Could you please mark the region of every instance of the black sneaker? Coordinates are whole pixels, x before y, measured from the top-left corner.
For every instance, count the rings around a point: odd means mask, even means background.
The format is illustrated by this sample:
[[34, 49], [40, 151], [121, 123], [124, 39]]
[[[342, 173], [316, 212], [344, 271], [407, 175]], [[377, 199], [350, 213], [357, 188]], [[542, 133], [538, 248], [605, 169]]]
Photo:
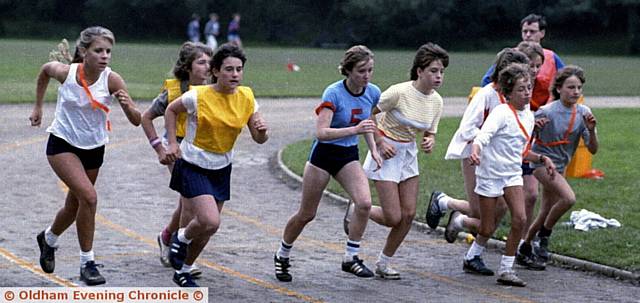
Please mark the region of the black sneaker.
[[184, 243], [178, 240], [177, 233], [176, 231], [172, 236], [169, 254], [169, 260], [173, 268], [177, 270], [181, 269], [184, 263], [187, 253], [188, 244]]
[[53, 273], [55, 268], [55, 253], [56, 247], [52, 247], [47, 244], [44, 235], [45, 231], [43, 231], [37, 235], [37, 241], [40, 251], [40, 255], [39, 259], [42, 270], [46, 273]]
[[353, 201], [349, 200], [348, 203], [344, 218], [343, 219], [343, 229], [346, 235], [348, 236], [349, 234], [349, 224], [351, 220], [351, 216], [352, 216], [354, 211], [355, 205]]
[[173, 278], [173, 280], [178, 286], [183, 287], [199, 287], [199, 285], [194, 282], [192, 277], [190, 273], [186, 272], [187, 273], [180, 273], [175, 272]]
[[532, 254], [521, 253], [519, 250], [516, 254], [516, 256], [515, 260], [517, 264], [523, 266], [528, 269], [531, 270], [535, 270], [540, 271], [545, 270], [546, 266], [546, 264], [545, 264], [538, 259], [535, 255], [531, 253]]
[[86, 283], [86, 285], [91, 286], [103, 284], [106, 282], [104, 277], [98, 271], [97, 267], [102, 267], [102, 264], [97, 264], [93, 261], [89, 261], [83, 266], [81, 266], [80, 273], [80, 279]]
[[370, 278], [374, 277], [374, 273], [363, 264], [363, 260], [359, 259], [359, 257], [354, 255], [352, 261], [344, 262], [342, 264], [342, 269], [343, 271], [351, 273], [359, 277], [364, 278]]
[[550, 259], [550, 254], [548, 249], [549, 239], [548, 237], [540, 237], [539, 240], [539, 244], [535, 246], [534, 247], [534, 253], [538, 256], [541, 261], [546, 262]]
[[284, 282], [288, 282], [292, 281], [292, 277], [288, 270], [291, 266], [289, 262], [289, 258], [280, 258], [276, 255], [274, 255], [275, 274], [277, 279], [280, 281]]
[[458, 211], [454, 211], [450, 214], [448, 222], [446, 226], [444, 235], [445, 239], [448, 243], [454, 243], [457, 238], [458, 234], [461, 231], [455, 227], [454, 224], [454, 220], [462, 214]]
[[469, 260], [464, 259], [463, 266], [463, 270], [468, 273], [481, 274], [479, 275], [493, 276], [494, 272], [487, 267], [486, 266], [480, 256], [475, 256], [473, 259]]
[[438, 227], [439, 222], [441, 218], [445, 213], [440, 210], [438, 199], [443, 193], [439, 191], [433, 191], [430, 196], [429, 204], [427, 210], [426, 216], [426, 220], [427, 224], [430, 228], [435, 229]]

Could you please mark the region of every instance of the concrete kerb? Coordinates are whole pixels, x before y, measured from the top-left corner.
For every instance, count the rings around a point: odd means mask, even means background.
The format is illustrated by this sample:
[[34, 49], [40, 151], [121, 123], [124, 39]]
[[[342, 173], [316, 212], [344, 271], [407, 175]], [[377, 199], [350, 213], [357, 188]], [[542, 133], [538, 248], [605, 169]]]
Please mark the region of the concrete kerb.
[[[593, 272], [618, 279], [630, 281], [635, 284], [640, 284], [640, 273], [636, 273], [596, 263], [571, 257], [557, 254], [551, 254], [551, 258], [553, 264], [572, 269]], [[282, 160], [283, 148], [278, 151], [273, 162], [273, 168], [282, 173], [283, 182], [290, 184], [295, 184], [300, 185], [302, 182], [302, 177], [296, 174], [287, 167]], [[413, 220], [413, 225], [416, 230], [427, 233], [431, 233], [435, 232], [439, 234], [444, 234], [444, 227], [438, 227], [435, 231], [426, 225], [427, 224]], [[338, 204], [342, 204], [346, 205], [349, 200], [325, 189], [323, 195]], [[490, 239], [486, 248], [502, 251], [505, 249], [505, 242], [494, 239]], [[458, 234], [458, 240], [465, 241], [468, 235], [465, 231]]]

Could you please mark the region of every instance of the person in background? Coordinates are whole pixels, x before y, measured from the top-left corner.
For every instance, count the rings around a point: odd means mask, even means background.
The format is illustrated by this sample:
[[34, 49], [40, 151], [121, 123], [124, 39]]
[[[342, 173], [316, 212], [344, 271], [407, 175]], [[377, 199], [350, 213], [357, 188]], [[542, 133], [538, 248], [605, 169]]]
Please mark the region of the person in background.
[[187, 29], [187, 34], [189, 41], [194, 42], [200, 42], [200, 17], [199, 15], [194, 13], [191, 18], [191, 20], [188, 24]]
[[214, 50], [218, 47], [217, 37], [219, 34], [219, 28], [218, 15], [215, 13], [210, 13], [209, 16], [209, 21], [205, 25], [204, 33], [206, 41], [207, 46]]
[[240, 23], [241, 17], [239, 13], [236, 13], [232, 15], [232, 19], [229, 24], [228, 27], [228, 32], [227, 34], [228, 42], [236, 45], [240, 47], [242, 47], [242, 43], [239, 32], [240, 30]]

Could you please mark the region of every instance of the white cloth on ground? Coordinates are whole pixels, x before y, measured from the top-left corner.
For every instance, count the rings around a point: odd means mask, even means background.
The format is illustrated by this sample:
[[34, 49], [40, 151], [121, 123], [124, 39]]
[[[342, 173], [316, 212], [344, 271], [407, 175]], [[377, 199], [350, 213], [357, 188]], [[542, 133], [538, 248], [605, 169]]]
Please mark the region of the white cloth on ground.
[[581, 209], [580, 211], [572, 211], [570, 217], [570, 222], [576, 230], [587, 231], [594, 229], [612, 227], [616, 228], [621, 227], [621, 223], [615, 219], [607, 219], [596, 213], [589, 211], [585, 209]]

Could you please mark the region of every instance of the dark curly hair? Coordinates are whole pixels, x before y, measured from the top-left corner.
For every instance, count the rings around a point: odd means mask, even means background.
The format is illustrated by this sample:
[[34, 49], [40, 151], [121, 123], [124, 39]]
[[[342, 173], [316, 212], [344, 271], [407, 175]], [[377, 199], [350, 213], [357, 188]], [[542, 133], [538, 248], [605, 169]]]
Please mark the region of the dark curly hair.
[[213, 83], [217, 82], [217, 77], [213, 76], [213, 71], [215, 70], [219, 71], [222, 66], [223, 62], [226, 58], [231, 57], [237, 58], [241, 60], [243, 67], [247, 60], [246, 56], [243, 50], [238, 46], [234, 44], [229, 43], [225, 43], [218, 48], [212, 58], [210, 66], [212, 77]]
[[498, 83], [498, 79], [500, 71], [512, 63], [519, 63], [528, 65], [530, 61], [526, 55], [520, 51], [510, 48], [505, 48], [497, 54], [497, 57], [494, 65], [495, 67], [494, 71], [489, 79], [494, 83]]
[[448, 67], [449, 61], [449, 56], [446, 50], [434, 43], [429, 42], [421, 46], [420, 46], [416, 53], [414, 58], [413, 65], [410, 71], [410, 80], [417, 80], [418, 76], [417, 72], [418, 68], [425, 68], [430, 65], [433, 61], [440, 60], [445, 68]]
[[531, 80], [531, 77], [528, 64], [513, 63], [500, 70], [498, 84], [499, 82], [501, 93], [507, 98], [511, 93], [516, 83], [520, 79], [524, 79]]

